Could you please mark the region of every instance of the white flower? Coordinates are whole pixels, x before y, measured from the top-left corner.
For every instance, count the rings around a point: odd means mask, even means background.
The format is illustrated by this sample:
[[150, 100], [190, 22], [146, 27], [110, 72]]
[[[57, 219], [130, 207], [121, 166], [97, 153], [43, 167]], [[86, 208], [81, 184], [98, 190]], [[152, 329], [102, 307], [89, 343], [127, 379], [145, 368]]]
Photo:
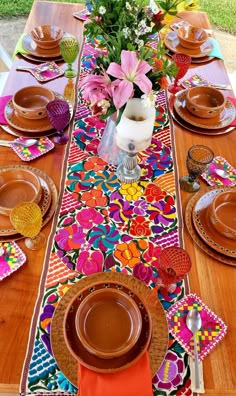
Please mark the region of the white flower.
[[149, 7], [154, 15], [156, 15], [160, 10], [158, 6], [156, 5], [154, 0], [150, 0], [150, 2]]
[[128, 38], [130, 34], [130, 29], [128, 27], [124, 27], [126, 28], [123, 28], [123, 33], [125, 38]]
[[144, 107], [148, 108], [154, 106], [155, 104], [156, 99], [156, 95], [155, 95], [153, 90], [150, 90], [152, 91], [148, 94], [150, 95], [143, 94], [141, 97], [141, 98], [143, 102]]
[[126, 9], [130, 11], [132, 10], [132, 8], [129, 2], [126, 2]]
[[100, 6], [99, 9], [99, 13], [100, 15], [104, 15], [106, 12], [106, 8], [104, 6]]

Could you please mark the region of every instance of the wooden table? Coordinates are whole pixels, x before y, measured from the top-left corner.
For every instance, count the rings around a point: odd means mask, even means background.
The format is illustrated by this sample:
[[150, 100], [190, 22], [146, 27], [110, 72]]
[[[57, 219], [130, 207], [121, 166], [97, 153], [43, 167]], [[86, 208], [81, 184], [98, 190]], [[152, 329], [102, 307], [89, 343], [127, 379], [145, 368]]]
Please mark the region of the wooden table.
[[[236, 395], [236, 359], [235, 355], [236, 347], [236, 306], [234, 302], [234, 287], [236, 283], [236, 272], [235, 268], [221, 263], [205, 254], [192, 240], [185, 228], [184, 231], [185, 247], [192, 259], [192, 269], [190, 275], [190, 281], [191, 291], [199, 295], [208, 306], [223, 319], [228, 326], [228, 332], [226, 336], [204, 360], [204, 379], [206, 395]], [[42, 249], [36, 253], [27, 250], [27, 263], [12, 276], [1, 282], [0, 287], [1, 305], [0, 303], [0, 393], [18, 393], [20, 377], [26, 350], [31, 319], [36, 299], [43, 262], [46, 251]], [[210, 137], [196, 134], [185, 130], [174, 124], [177, 157], [180, 176], [186, 173], [185, 161], [188, 148], [193, 144], [204, 144], [211, 147], [216, 155], [221, 155], [236, 167], [235, 155], [236, 139], [235, 131], [226, 135]], [[76, 4], [35, 1], [24, 32], [28, 32], [35, 26], [46, 23], [62, 26], [67, 31], [75, 35], [82, 43], [82, 24], [71, 15], [80, 9], [80, 5]], [[53, 178], [60, 192], [63, 181], [61, 175], [67, 154], [67, 147], [56, 146], [54, 150], [46, 156], [35, 160], [32, 165], [46, 172]], [[15, 67], [19, 64], [28, 64], [23, 58], [15, 60], [6, 85], [3, 94], [12, 94], [22, 86], [36, 84], [36, 80], [28, 73], [15, 72]], [[223, 62], [219, 59], [207, 64], [191, 65], [194, 70], [201, 74], [203, 70], [206, 77], [219, 83], [230, 83]], [[210, 28], [206, 13], [191, 13], [185, 12], [182, 16], [190, 22], [205, 28]], [[0, 166], [20, 163], [16, 156], [7, 148], [1, 148]], [[58, 92], [63, 93], [68, 80], [64, 77], [52, 81], [46, 85]], [[192, 195], [181, 191], [183, 214], [188, 200]], [[44, 228], [44, 234], [49, 235], [51, 223]], [[9, 135], [1, 131], [1, 138], [10, 139]], [[202, 182], [201, 189], [206, 188], [206, 184]], [[19, 246], [24, 247], [23, 241], [19, 241]], [[232, 92], [227, 91], [227, 94], [233, 96]]]

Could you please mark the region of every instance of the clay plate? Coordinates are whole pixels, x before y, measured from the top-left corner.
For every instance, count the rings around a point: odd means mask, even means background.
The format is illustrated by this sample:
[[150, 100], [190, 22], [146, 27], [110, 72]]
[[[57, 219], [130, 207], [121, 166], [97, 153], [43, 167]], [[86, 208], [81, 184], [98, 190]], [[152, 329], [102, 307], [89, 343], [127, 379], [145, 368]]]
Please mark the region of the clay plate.
[[[60, 369], [68, 379], [72, 383], [77, 387], [78, 369], [78, 361], [72, 356], [67, 347], [64, 339], [63, 322], [67, 308], [74, 296], [84, 289], [91, 287], [96, 283], [102, 283], [106, 284], [113, 283], [118, 283], [128, 290], [133, 293], [134, 297], [143, 301], [148, 310], [151, 317], [152, 327], [151, 339], [148, 350], [150, 364], [152, 375], [155, 374], [161, 365], [166, 353], [168, 342], [168, 328], [165, 313], [160, 302], [149, 288], [142, 282], [136, 278], [130, 275], [126, 275], [122, 273], [98, 273], [85, 277], [72, 286], [65, 295], [59, 302], [54, 314], [51, 325], [51, 342], [54, 355]], [[140, 344], [138, 348], [127, 358], [119, 358], [115, 365], [118, 371], [121, 364], [124, 368], [135, 362], [135, 358], [141, 357]], [[86, 351], [86, 358], [92, 359], [96, 359], [95, 367], [98, 363], [98, 359]], [[99, 359], [99, 365], [104, 364], [108, 359]], [[143, 333], [139, 343], [143, 344], [143, 337], [148, 340]], [[83, 345], [76, 344], [78, 349], [83, 351]], [[78, 338], [75, 333], [72, 336], [77, 342]], [[142, 323], [146, 326], [150, 322], [146, 320]], [[113, 367], [112, 372], [116, 369]]]
[[194, 49], [188, 49], [181, 46], [176, 32], [175, 31], [171, 31], [171, 32], [167, 34], [164, 40], [164, 43], [167, 48], [171, 51], [175, 53], [180, 53], [185, 54], [191, 56], [191, 58], [200, 58], [205, 57], [211, 53], [213, 49], [213, 45], [211, 40], [209, 38], [201, 47]]
[[207, 191], [200, 191], [193, 195], [189, 200], [186, 207], [185, 214], [185, 221], [186, 227], [189, 233], [193, 240], [199, 247], [201, 249], [207, 254], [213, 258], [227, 265], [236, 266], [236, 259], [227, 256], [222, 253], [218, 252], [207, 244], [204, 241], [197, 232], [193, 223], [192, 216], [193, 209], [196, 203], [202, 195], [209, 191], [215, 191], [219, 192], [223, 191], [230, 190], [230, 187], [220, 187], [216, 189], [216, 187], [208, 187]]
[[[197, 58], [192, 58], [191, 63], [192, 64], [197, 64], [206, 63], [211, 61], [216, 58], [212, 56], [203, 56], [205, 57]], [[173, 52], [169, 50], [167, 54], [169, 56], [172, 58], [174, 54]]]
[[[78, 337], [85, 348], [91, 353], [99, 357], [106, 359], [115, 358], [124, 354], [131, 350], [138, 340], [141, 332], [142, 322], [142, 316], [138, 304], [134, 300], [129, 294], [124, 292], [120, 287], [103, 287], [103, 283], [101, 288], [96, 287], [94, 291], [87, 294], [87, 296], [81, 300], [76, 310], [75, 325]], [[75, 302], [73, 301], [71, 306], [67, 307], [69, 311], [75, 311]], [[70, 350], [69, 342], [68, 346]]]
[[[0, 171], [8, 169], [13, 169], [17, 170], [26, 168], [34, 172], [39, 178], [41, 183], [42, 189], [42, 196], [39, 205], [43, 214], [43, 228], [47, 224], [53, 215], [57, 205], [58, 197], [57, 189], [52, 179], [45, 173], [39, 169], [24, 165], [11, 165], [7, 166], [3, 166]], [[8, 217], [0, 214], [0, 242], [5, 242], [25, 238], [20, 234], [16, 233], [16, 230], [12, 226]]]
[[36, 57], [32, 55], [27, 53], [27, 54], [20, 53], [21, 56], [26, 59], [32, 61], [36, 63], [49, 62], [53, 60], [55, 62], [59, 62], [63, 61], [63, 57], [62, 56], [56, 57], [50, 58], [52, 57], [46, 58], [48, 57]]
[[175, 98], [174, 104], [174, 108], [178, 115], [186, 122], [199, 128], [208, 129], [221, 129], [226, 127], [230, 125], [234, 121], [236, 114], [235, 108], [232, 102], [228, 99], [226, 99], [226, 103], [225, 108], [221, 111], [220, 116], [215, 118], [207, 119], [200, 118], [195, 116], [189, 112], [186, 106], [186, 96], [187, 90], [183, 90], [178, 93]]
[[234, 130], [235, 128], [234, 126], [230, 126], [223, 128], [210, 130], [197, 127], [186, 122], [178, 115], [173, 106], [172, 100], [170, 100], [169, 105], [172, 117], [181, 127], [190, 131], [194, 133], [202, 134], [203, 135], [214, 136], [226, 134]]
[[57, 47], [45, 49], [38, 46], [33, 39], [30, 34], [25, 34], [22, 40], [22, 46], [26, 52], [27, 51], [30, 54], [36, 57], [45, 58], [49, 58], [54, 60], [53, 58], [61, 56], [61, 53], [59, 45], [55, 46]]
[[236, 258], [236, 244], [234, 240], [228, 238], [223, 235], [218, 233], [214, 228], [210, 220], [208, 210], [214, 198], [218, 194], [218, 190], [214, 190], [207, 192], [201, 196], [194, 206], [192, 214], [193, 220], [194, 225], [196, 230], [200, 236], [210, 247], [219, 252], [231, 257]]

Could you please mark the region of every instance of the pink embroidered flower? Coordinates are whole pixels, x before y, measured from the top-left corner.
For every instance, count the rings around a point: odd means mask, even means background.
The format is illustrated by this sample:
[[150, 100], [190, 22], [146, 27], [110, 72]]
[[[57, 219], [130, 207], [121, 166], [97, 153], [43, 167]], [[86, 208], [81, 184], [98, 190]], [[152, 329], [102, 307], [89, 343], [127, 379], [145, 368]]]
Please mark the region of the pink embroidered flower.
[[92, 208], [84, 208], [86, 209], [82, 209], [76, 216], [76, 219], [79, 224], [84, 228], [87, 229], [91, 229], [95, 223], [97, 225], [102, 223], [103, 221], [103, 217], [96, 209]]
[[104, 259], [102, 253], [99, 251], [84, 251], [79, 254], [79, 255], [76, 266], [76, 270], [87, 275], [94, 274], [92, 273], [102, 272]]

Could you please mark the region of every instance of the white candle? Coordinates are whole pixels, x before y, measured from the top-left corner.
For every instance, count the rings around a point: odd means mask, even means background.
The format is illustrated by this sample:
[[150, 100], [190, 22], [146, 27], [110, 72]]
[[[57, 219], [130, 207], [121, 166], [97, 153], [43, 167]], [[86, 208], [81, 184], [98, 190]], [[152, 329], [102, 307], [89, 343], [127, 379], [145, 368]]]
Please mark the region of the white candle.
[[126, 107], [123, 113], [120, 121], [117, 127], [117, 132], [116, 136], [117, 142], [118, 147], [127, 152], [133, 152], [133, 153], [142, 151], [148, 147], [151, 142], [154, 124], [155, 116], [155, 106], [145, 107], [142, 99], [137, 98], [133, 98], [128, 101]]

